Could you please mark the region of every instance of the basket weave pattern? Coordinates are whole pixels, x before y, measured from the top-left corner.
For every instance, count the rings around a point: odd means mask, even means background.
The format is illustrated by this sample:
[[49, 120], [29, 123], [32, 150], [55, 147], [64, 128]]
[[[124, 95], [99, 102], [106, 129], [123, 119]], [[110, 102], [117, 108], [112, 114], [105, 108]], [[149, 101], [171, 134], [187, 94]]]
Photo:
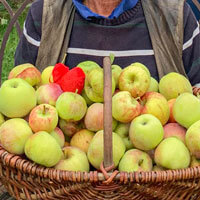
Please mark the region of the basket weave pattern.
[[13, 155], [9, 153], [0, 146], [0, 180], [5, 186], [9, 193], [17, 199], [23, 199], [27, 200], [32, 199], [37, 200], [41, 199], [50, 200], [64, 199], [75, 200], [87, 200], [91, 199], [96, 200], [103, 200], [108, 199], [115, 200], [119, 199], [128, 200], [196, 200], [200, 199], [200, 167], [189, 168], [180, 170], [154, 171], [152, 172], [140, 172], [126, 173], [115, 171], [112, 173], [107, 173], [105, 169], [102, 169], [103, 173], [95, 171], [91, 171], [90, 173], [78, 172], [71, 172], [42, 167], [31, 162], [19, 156]]

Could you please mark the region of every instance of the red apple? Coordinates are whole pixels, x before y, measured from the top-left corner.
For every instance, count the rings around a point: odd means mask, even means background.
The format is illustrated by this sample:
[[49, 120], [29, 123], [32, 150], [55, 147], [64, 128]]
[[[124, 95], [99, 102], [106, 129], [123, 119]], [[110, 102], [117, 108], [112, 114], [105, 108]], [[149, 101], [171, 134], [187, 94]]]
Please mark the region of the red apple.
[[[103, 104], [101, 103], [93, 103], [88, 109], [85, 116], [84, 121], [86, 128], [87, 129], [91, 131], [96, 131], [103, 130]], [[114, 118], [112, 124], [113, 130], [116, 128], [117, 122]]]
[[170, 108], [170, 114], [168, 122], [175, 123], [176, 121], [173, 115], [173, 107], [176, 100], [175, 98], [173, 99], [168, 100], [169, 110]]
[[9, 74], [8, 79], [16, 78], [20, 78], [28, 82], [31, 86], [35, 86], [40, 84], [41, 80], [41, 74], [39, 70], [33, 65], [29, 63], [24, 63], [26, 64], [22, 64], [15, 67], [11, 70]]
[[48, 83], [50, 84], [45, 84], [40, 86], [37, 90], [36, 92], [37, 102], [39, 104], [49, 104], [53, 106], [57, 105], [56, 104], [56, 102], [58, 98], [63, 92], [61, 88], [58, 84], [54, 83]]
[[45, 131], [49, 133], [55, 129], [58, 123], [58, 114], [56, 108], [48, 104], [43, 104], [36, 106], [31, 112], [29, 116], [29, 124], [32, 129], [34, 132]]
[[127, 123], [131, 122], [134, 118], [140, 115], [141, 111], [141, 106], [137, 100], [132, 97], [130, 92], [126, 91], [122, 91], [120, 92], [119, 92], [112, 97], [112, 115], [116, 120], [121, 122], [123, 123]]
[[158, 118], [161, 121], [162, 125], [166, 124], [169, 118], [169, 116], [170, 112], [168, 103], [166, 99], [162, 94], [155, 92], [146, 92], [144, 96], [143, 96], [141, 100], [142, 100], [142, 104], [143, 106], [142, 110], [142, 114], [151, 114]]
[[176, 137], [185, 143], [185, 138], [186, 132], [187, 130], [183, 127], [177, 123], [169, 123], [165, 125], [164, 128], [164, 138], [172, 137], [172, 136]]

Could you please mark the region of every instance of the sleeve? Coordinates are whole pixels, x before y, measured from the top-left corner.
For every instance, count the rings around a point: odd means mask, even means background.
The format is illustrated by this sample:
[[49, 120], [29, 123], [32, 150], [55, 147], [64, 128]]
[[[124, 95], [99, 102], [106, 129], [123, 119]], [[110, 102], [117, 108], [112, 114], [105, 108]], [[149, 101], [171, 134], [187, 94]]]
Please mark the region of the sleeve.
[[36, 0], [31, 6], [27, 15], [23, 28], [23, 33], [16, 49], [15, 56], [15, 66], [21, 64], [26, 63], [30, 63], [34, 65], [35, 65], [37, 57], [38, 51], [40, 45], [41, 35], [42, 16], [43, 6], [43, 0]]
[[200, 83], [200, 29], [199, 24], [196, 19], [193, 12], [190, 7], [187, 3], [185, 3], [184, 10], [184, 34], [183, 53], [183, 61], [185, 69], [185, 70], [192, 85], [199, 85]]

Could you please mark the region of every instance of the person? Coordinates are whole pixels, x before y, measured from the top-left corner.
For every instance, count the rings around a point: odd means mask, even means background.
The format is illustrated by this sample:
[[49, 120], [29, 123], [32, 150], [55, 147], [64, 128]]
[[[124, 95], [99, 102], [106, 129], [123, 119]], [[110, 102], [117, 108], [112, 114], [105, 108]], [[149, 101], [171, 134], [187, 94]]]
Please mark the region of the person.
[[[75, 11], [68, 47], [66, 51], [67, 55], [65, 63], [68, 67], [72, 68], [76, 66], [81, 62], [89, 60], [97, 62], [102, 67], [103, 57], [113, 53], [115, 56], [114, 64], [117, 64], [124, 68], [135, 62], [139, 62], [148, 67], [152, 77], [159, 80], [159, 72], [155, 56], [155, 46], [152, 45], [152, 39], [150, 36], [150, 30], [146, 23], [148, 19], [144, 12], [144, 4], [142, 4], [142, 0], [72, 0]], [[45, 43], [44, 39], [44, 35], [42, 24], [43, 19], [44, 21], [43, 10], [44, 0], [36, 0], [32, 5], [28, 13], [24, 26], [22, 35], [15, 54], [15, 65], [17, 65], [28, 62], [37, 65], [36, 61], [38, 57], [38, 52], [42, 52], [48, 59], [57, 54], [57, 50], [55, 46], [60, 40], [61, 34], [52, 37], [55, 42], [47, 49], [42, 49], [41, 42]], [[183, 8], [183, 44], [181, 47], [182, 60], [185, 72], [192, 85], [196, 85], [200, 83], [200, 36], [199, 25], [189, 5], [185, 1]], [[61, 25], [61, 22], [57, 23], [45, 34], [50, 37], [54, 30], [59, 29]], [[163, 36], [170, 40], [171, 37], [164, 33]], [[169, 60], [173, 58], [177, 56], [172, 56]], [[167, 46], [164, 40], [163, 44]], [[173, 14], [174, 10], [170, 12]], [[38, 50], [40, 46], [40, 51]]]
[[200, 1], [198, 0], [187, 0], [188, 5], [189, 4], [193, 11], [195, 16], [196, 16], [198, 22], [200, 23]]

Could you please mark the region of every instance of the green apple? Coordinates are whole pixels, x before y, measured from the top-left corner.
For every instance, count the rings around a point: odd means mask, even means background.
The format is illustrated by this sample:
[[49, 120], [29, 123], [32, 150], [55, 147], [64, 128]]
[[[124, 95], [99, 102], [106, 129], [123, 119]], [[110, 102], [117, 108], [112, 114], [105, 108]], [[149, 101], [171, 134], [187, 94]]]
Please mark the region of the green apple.
[[118, 65], [114, 65], [110, 66], [112, 67], [112, 76], [113, 76], [115, 81], [116, 87], [117, 89], [119, 86], [119, 77], [122, 71], [122, 68]]
[[36, 96], [34, 88], [24, 80], [19, 78], [12, 78], [14, 79], [7, 80], [3, 83], [0, 89], [0, 112], [4, 115], [9, 118], [14, 118], [23, 117], [27, 115], [36, 105]]
[[184, 76], [180, 74], [175, 72], [171, 72], [162, 77], [159, 83], [159, 89], [160, 93], [164, 95], [168, 101], [169, 100], [175, 98], [176, 98], [181, 94], [187, 92], [192, 94], [192, 87], [188, 79]]
[[4, 116], [0, 113], [0, 127], [5, 121]]
[[51, 130], [50, 135], [55, 138], [56, 142], [57, 141], [61, 148], [64, 147], [65, 141], [65, 137], [61, 129], [57, 127], [52, 131]]
[[150, 78], [151, 76], [149, 69], [143, 64], [139, 62], [135, 62], [131, 64], [131, 66], [135, 67], [133, 66], [139, 67], [145, 70], [149, 76]]
[[9, 74], [8, 79], [16, 78], [20, 78], [28, 82], [31, 86], [35, 86], [40, 84], [41, 82], [41, 74], [39, 70], [33, 65], [29, 63], [24, 63], [26, 64], [23, 64], [16, 66], [11, 70]]
[[37, 106], [30, 112], [29, 119], [29, 124], [31, 128], [34, 132], [45, 131], [49, 133], [55, 129], [58, 123], [58, 115], [57, 111], [55, 107], [48, 104], [41, 104]]
[[75, 93], [69, 92], [63, 92], [58, 98], [56, 102], [56, 108], [58, 112], [60, 118], [64, 119], [68, 121], [78, 121], [82, 119], [85, 115], [87, 110], [87, 105], [85, 99], [80, 95]]
[[189, 167], [190, 163], [190, 153], [186, 146], [185, 146], [183, 142], [175, 137], [170, 137], [166, 139], [165, 139], [159, 144], [155, 150], [154, 161], [155, 159], [156, 164], [162, 167], [169, 169], [181, 169]]
[[70, 138], [77, 132], [80, 131], [80, 130], [85, 128], [85, 126], [83, 122], [82, 121], [70, 122], [69, 122], [65, 120], [60, 118], [59, 121], [59, 126], [60, 128], [63, 132], [65, 136], [65, 137]]
[[123, 91], [116, 93], [112, 98], [112, 116], [118, 121], [124, 123], [128, 123], [130, 122], [141, 113], [141, 106], [137, 100], [133, 98], [129, 92], [127, 91]]
[[147, 91], [148, 92], [159, 92], [159, 84], [157, 80], [152, 77], [151, 76], [150, 85]]
[[36, 90], [37, 104], [49, 104], [53, 106], [57, 105], [56, 104], [56, 102], [58, 98], [63, 92], [60, 86], [61, 85], [59, 85], [55, 83], [50, 83], [42, 85]]
[[126, 152], [120, 161], [119, 166], [119, 171], [122, 172], [122, 171], [125, 172], [142, 171], [151, 171], [152, 169], [152, 160], [148, 154], [140, 150], [136, 149], [131, 149]]
[[59, 161], [55, 167], [55, 169], [71, 171], [89, 172], [89, 168], [90, 168], [87, 156], [85, 152], [84, 152], [80, 149], [76, 147], [68, 146], [63, 149], [64, 154], [64, 158], [63, 158]]
[[[93, 103], [87, 110], [84, 120], [85, 125], [86, 129], [91, 130], [89, 131], [94, 131], [96, 132], [100, 130], [103, 130], [103, 125], [104, 125], [103, 121], [103, 117], [104, 105], [101, 103]], [[112, 130], [114, 130], [116, 128], [117, 122], [115, 119], [113, 119], [112, 124]]]
[[79, 67], [83, 70], [85, 74], [87, 74], [93, 69], [97, 68], [101, 69], [101, 68], [96, 62], [92, 61], [84, 61], [80, 63], [76, 66]]
[[123, 140], [124, 143], [126, 147], [126, 150], [132, 149], [134, 147], [129, 137], [129, 133], [130, 123], [118, 123], [118, 124], [114, 132], [118, 134]]
[[[86, 94], [91, 101], [95, 102], [99, 102], [99, 103], [103, 102], [104, 98], [103, 97], [104, 86], [103, 82], [104, 82], [103, 74], [103, 70], [98, 68], [94, 68], [96, 69], [92, 69], [86, 76], [85, 81], [84, 91], [85, 89]], [[114, 93], [115, 89], [115, 81], [113, 77], [112, 78], [112, 94]]]
[[189, 127], [197, 121], [200, 120], [200, 99], [199, 99], [195, 96], [192, 94], [188, 93], [184, 93], [177, 97], [177, 98], [174, 104], [173, 109], [173, 115], [176, 121], [177, 122], [184, 127], [188, 129]]
[[172, 137], [176, 137], [182, 141], [184, 144], [185, 142], [185, 138], [186, 132], [187, 130], [183, 127], [177, 123], [167, 123], [164, 127], [164, 138]]
[[53, 72], [54, 66], [49, 66], [47, 67], [42, 71], [41, 76], [41, 84], [43, 85], [44, 84], [53, 83], [52, 70]]
[[15, 119], [10, 119], [4, 122], [0, 127], [0, 142], [3, 148], [5, 148], [8, 152], [19, 155], [24, 153], [24, 148], [25, 144], [29, 137], [33, 134], [31, 129], [28, 124], [24, 119], [18, 118], [13, 118]]
[[38, 164], [42, 165], [46, 167], [52, 167], [56, 165], [60, 160], [62, 158], [63, 154], [62, 150], [60, 146], [54, 138], [48, 133], [44, 131], [39, 131], [41, 132], [38, 132], [29, 137], [25, 144], [25, 155], [31, 160]]
[[154, 149], [162, 140], [164, 135], [164, 132], [163, 127], [160, 121], [154, 116], [150, 114], [144, 114], [135, 118], [131, 123], [129, 131], [129, 135], [132, 142], [135, 147], [141, 150], [145, 150], [145, 151]]
[[86, 129], [83, 129], [79, 131], [73, 135], [70, 141], [70, 146], [74, 146], [80, 149], [86, 153], [87, 153], [89, 145], [91, 141], [94, 136], [95, 133]]
[[161, 94], [156, 92], [146, 92], [144, 96], [141, 99], [141, 103], [143, 106], [141, 113], [144, 114], [151, 114], [158, 118], [162, 124], [163, 125], [167, 123], [169, 118], [170, 112], [169, 106], [167, 101], [165, 97]]
[[[87, 155], [90, 163], [97, 169], [100, 169], [100, 164], [102, 163], [104, 155], [104, 151], [103, 146], [104, 146], [103, 135], [103, 130], [101, 130], [96, 133], [91, 141], [89, 146]], [[121, 159], [125, 152], [125, 146], [120, 136], [117, 134], [113, 132], [112, 134], [113, 160], [115, 167], [117, 167], [119, 163], [120, 159]]]
[[124, 69], [123, 70], [120, 75], [119, 80], [119, 89], [122, 91], [129, 91], [133, 97], [139, 97], [143, 96], [148, 89], [150, 85], [150, 77], [146, 70], [141, 67], [137, 66], [130, 65]]
[[85, 89], [83, 89], [81, 95], [85, 100], [88, 106], [92, 105], [94, 102], [89, 99], [85, 91]]
[[198, 159], [200, 159], [200, 141], [199, 143], [200, 139], [200, 120], [194, 123], [194, 124], [190, 126], [186, 133], [185, 140], [187, 148], [190, 150], [191, 155], [195, 156]]

